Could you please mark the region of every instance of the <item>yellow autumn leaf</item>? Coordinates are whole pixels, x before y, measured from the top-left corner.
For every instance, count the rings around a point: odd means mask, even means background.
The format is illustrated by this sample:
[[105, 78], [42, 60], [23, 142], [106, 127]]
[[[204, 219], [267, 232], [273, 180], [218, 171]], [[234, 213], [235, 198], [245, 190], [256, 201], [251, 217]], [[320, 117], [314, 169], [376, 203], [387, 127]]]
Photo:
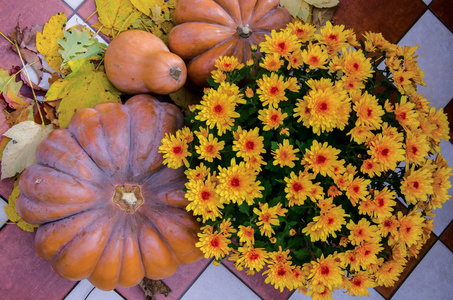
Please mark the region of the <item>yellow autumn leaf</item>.
[[331, 8], [336, 6], [339, 4], [339, 0], [305, 0], [307, 3], [315, 7], [320, 8]]
[[60, 12], [50, 18], [48, 22], [44, 25], [42, 33], [37, 31], [36, 38], [36, 46], [38, 51], [44, 56], [47, 63], [50, 67], [56, 71], [60, 71], [60, 67], [62, 62], [62, 58], [60, 53], [58, 52], [61, 48], [57, 40], [65, 38], [63, 32], [67, 21], [67, 17], [64, 13]]
[[20, 191], [18, 185], [18, 180], [17, 178], [14, 182], [14, 187], [12, 192], [9, 197], [8, 202], [8, 206], [5, 206], [4, 209], [6, 215], [11, 222], [16, 223], [17, 226], [23, 230], [29, 232], [33, 232], [36, 227], [37, 229], [38, 225], [36, 225], [30, 224], [24, 221], [19, 215], [17, 211], [16, 205], [17, 199], [20, 193]]
[[135, 8], [144, 14], [148, 16], [151, 16], [151, 12], [152, 8], [156, 5], [154, 1], [146, 0], [130, 0], [130, 1]]
[[63, 79], [60, 79], [52, 84], [46, 94], [45, 101], [61, 100], [57, 110], [58, 116], [58, 120], [60, 128], [67, 128], [71, 118], [76, 111], [80, 109], [93, 107], [97, 104], [107, 102], [114, 102], [121, 103], [120, 94], [122, 93], [114, 87], [107, 78], [105, 72], [101, 71], [95, 70], [94, 65], [86, 59], [78, 59], [80, 60], [71, 61], [67, 62], [71, 69], [71, 73]]
[[297, 17], [298, 14], [302, 5], [303, 0], [280, 0], [280, 5], [286, 8], [288, 11], [293, 17]]
[[[106, 32], [110, 29], [112, 33], [116, 31], [119, 32], [127, 30], [140, 16], [141, 12], [135, 9], [130, 0], [95, 0], [96, 5], [98, 14], [99, 15], [98, 20], [101, 25], [106, 28]], [[109, 35], [113, 37], [113, 35]]]
[[299, 12], [297, 15], [297, 17], [301, 19], [304, 23], [312, 23], [313, 17], [313, 7], [305, 1], [303, 1], [300, 8]]

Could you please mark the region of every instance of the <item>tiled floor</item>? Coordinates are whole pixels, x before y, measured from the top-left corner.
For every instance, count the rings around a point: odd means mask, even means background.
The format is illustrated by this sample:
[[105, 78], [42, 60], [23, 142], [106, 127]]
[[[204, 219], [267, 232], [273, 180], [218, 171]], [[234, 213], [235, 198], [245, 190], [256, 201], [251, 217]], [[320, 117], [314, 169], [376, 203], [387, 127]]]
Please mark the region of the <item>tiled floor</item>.
[[[453, 123], [453, 14], [453, 0], [366, 0], [340, 0], [340, 6], [335, 15], [337, 24], [344, 24], [349, 28], [353, 28], [358, 35], [368, 30], [382, 32], [387, 39], [398, 44], [411, 46], [418, 45], [419, 65], [425, 73], [427, 86], [419, 89], [436, 109], [444, 107], [449, 114], [450, 122]], [[54, 274], [48, 262], [39, 258], [35, 253], [33, 247], [33, 234], [24, 232], [13, 225], [9, 224], [1, 226], [0, 235], [0, 299], [40, 300], [71, 299], [146, 299], [138, 287], [105, 292], [95, 289], [88, 281], [76, 282], [64, 280]], [[403, 276], [396, 286], [390, 289], [377, 288], [370, 291], [371, 299], [375, 300], [379, 299], [453, 299], [453, 201], [449, 201], [442, 209], [437, 211], [432, 237], [417, 260], [411, 261]], [[310, 299], [300, 294], [285, 291], [281, 293], [270, 286], [264, 284], [263, 278], [259, 273], [252, 277], [234, 271], [231, 263], [227, 262], [217, 268], [206, 259], [193, 265], [181, 267], [175, 275], [163, 281], [173, 290], [167, 298], [161, 295], [157, 299], [283, 299], [297, 300]], [[0, 31], [6, 34], [12, 31], [18, 19], [21, 27], [43, 24], [53, 15], [58, 12], [64, 12], [70, 19], [71, 24], [80, 23], [95, 11], [94, 0], [20, 0], [1, 0], [0, 8], [1, 14]], [[20, 63], [16, 55], [7, 50], [8, 43], [0, 37], [0, 67], [7, 69]], [[0, 182], [0, 206], [4, 206], [12, 188], [12, 181], [7, 179]], [[453, 143], [444, 141], [441, 146], [443, 155], [453, 164]], [[334, 296], [335, 300], [352, 298], [338, 291]], [[0, 222], [7, 222], [5, 212], [0, 208]], [[91, 24], [96, 23], [96, 14], [87, 21]]]

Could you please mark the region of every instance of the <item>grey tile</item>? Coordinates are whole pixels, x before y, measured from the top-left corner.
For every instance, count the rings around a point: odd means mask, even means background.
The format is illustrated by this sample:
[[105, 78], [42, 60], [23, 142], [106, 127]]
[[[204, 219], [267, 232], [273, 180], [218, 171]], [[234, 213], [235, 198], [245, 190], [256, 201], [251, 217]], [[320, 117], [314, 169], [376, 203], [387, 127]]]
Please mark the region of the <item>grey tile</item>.
[[416, 53], [418, 56], [418, 65], [425, 74], [425, 82], [427, 86], [420, 86], [417, 91], [424, 95], [431, 105], [437, 108], [444, 108], [453, 97], [453, 57], [452, 53], [453, 43], [453, 33], [447, 29], [431, 11], [426, 11], [423, 15], [403, 38], [398, 44], [402, 46], [406, 45], [411, 46], [419, 45], [420, 46]]
[[[451, 197], [446, 203], [444, 203], [441, 209], [433, 210], [436, 215], [434, 219], [434, 227], [433, 232], [438, 236], [444, 231], [453, 219], [453, 201]], [[453, 169], [453, 146], [451, 142], [447, 141], [441, 141], [441, 153], [444, 158], [448, 161], [448, 165]], [[449, 189], [449, 195], [453, 195], [453, 186], [452, 188]], [[453, 177], [450, 177], [450, 181], [453, 185]]]
[[217, 266], [211, 264], [195, 282], [189, 290], [183, 295], [182, 300], [209, 300], [213, 299], [220, 300], [234, 300], [232, 299], [251, 300], [258, 299], [260, 298], [225, 267], [223, 265]]
[[124, 298], [114, 291], [103, 291], [96, 288], [87, 280], [83, 280], [78, 283], [74, 288], [63, 300], [79, 300], [83, 299], [90, 300], [121, 300]]
[[414, 300], [437, 299], [452, 299], [453, 291], [453, 270], [451, 266], [453, 266], [453, 254], [442, 242], [438, 241], [436, 243], [426, 255], [398, 290], [392, 298], [392, 300], [404, 300], [409, 299]]

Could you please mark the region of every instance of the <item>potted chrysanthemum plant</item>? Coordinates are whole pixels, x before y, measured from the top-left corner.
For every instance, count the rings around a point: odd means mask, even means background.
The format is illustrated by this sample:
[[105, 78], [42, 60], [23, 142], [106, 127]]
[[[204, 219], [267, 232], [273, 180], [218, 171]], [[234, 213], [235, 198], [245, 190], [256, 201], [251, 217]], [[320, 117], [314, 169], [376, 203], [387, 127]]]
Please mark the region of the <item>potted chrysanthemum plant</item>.
[[297, 289], [315, 299], [326, 299], [338, 288], [356, 296], [369, 295], [368, 288], [393, 285], [411, 257], [416, 256], [433, 229], [433, 212], [449, 199], [448, 191], [452, 170], [440, 153], [440, 140], [449, 138], [448, 121], [442, 109], [436, 110], [417, 90], [417, 85], [424, 85], [423, 73], [417, 65], [416, 47], [402, 47], [389, 43], [378, 33], [367, 32], [359, 41], [352, 30], [328, 22], [317, 34], [314, 25], [295, 22], [278, 32], [274, 31], [260, 45], [253, 58], [245, 64], [239, 64], [235, 57], [220, 57], [201, 102], [191, 108], [186, 127], [163, 139], [160, 148], [165, 164], [173, 168], [185, 167], [188, 180], [186, 186], [187, 210], [193, 212], [203, 224], [197, 245], [215, 264], [226, 258], [234, 262], [235, 267], [250, 274], [261, 271], [266, 281], [279, 289]]

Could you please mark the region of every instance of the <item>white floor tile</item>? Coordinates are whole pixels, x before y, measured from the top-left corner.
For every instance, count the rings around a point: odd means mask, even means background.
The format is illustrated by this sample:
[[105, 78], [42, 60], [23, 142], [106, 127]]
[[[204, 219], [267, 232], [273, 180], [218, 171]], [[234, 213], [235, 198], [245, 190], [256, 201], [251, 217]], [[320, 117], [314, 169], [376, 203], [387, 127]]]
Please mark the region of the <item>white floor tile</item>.
[[2, 227], [8, 220], [8, 219], [4, 210], [4, 207], [9, 205], [8, 204], [8, 203], [1, 198], [0, 199], [0, 227]]
[[428, 5], [434, 0], [423, 0], [423, 2], [427, 5]]
[[[344, 290], [336, 290], [334, 294], [332, 296], [333, 300], [355, 300], [359, 299], [370, 300], [385, 300], [377, 291], [373, 289], [369, 289], [370, 297], [355, 297], [346, 293], [344, 293]], [[312, 300], [312, 298], [296, 291], [291, 296], [288, 300]]]
[[413, 300], [438, 299], [452, 299], [453, 291], [453, 254], [442, 242], [438, 241], [436, 243], [417, 266], [391, 299], [394, 300], [405, 300], [409, 299]]
[[108, 292], [100, 290], [96, 288], [87, 280], [83, 280], [78, 283], [75, 287], [64, 299], [65, 300], [108, 300], [123, 300], [124, 298], [114, 291], [108, 291]]
[[[75, 14], [67, 21], [66, 26], [66, 28], [69, 28], [75, 25], [81, 25], [85, 26], [89, 28], [94, 32], [97, 32], [91, 28], [89, 24], [84, 21], [83, 18], [76, 14]], [[108, 43], [99, 35], [95, 37], [99, 40], [98, 41], [107, 45]]]
[[250, 300], [259, 299], [259, 297], [226, 268], [222, 265], [218, 266], [211, 264], [208, 267], [183, 296], [181, 300], [210, 300], [214, 299], [219, 300], [233, 300], [237, 299], [246, 300]]
[[398, 44], [402, 46], [406, 45], [411, 46], [419, 45], [420, 46], [416, 52], [418, 56], [418, 65], [425, 74], [425, 80], [427, 87], [419, 86], [418, 91], [425, 96], [426, 99], [431, 102], [431, 105], [437, 108], [443, 108], [453, 99], [453, 57], [452, 53], [453, 45], [453, 33], [446, 28], [431, 11], [427, 11], [402, 39]]
[[72, 9], [75, 9], [79, 7], [84, 1], [85, 0], [65, 0], [64, 2], [69, 5]]
[[[439, 236], [450, 223], [453, 219], [453, 198], [451, 198], [444, 204], [443, 204], [442, 208], [434, 211], [436, 215], [434, 219], [434, 227], [433, 232]], [[448, 165], [453, 169], [453, 146], [451, 142], [447, 141], [441, 141], [441, 152], [443, 157], [448, 161]], [[449, 189], [449, 195], [453, 195], [453, 186], [452, 188]], [[453, 185], [453, 177], [450, 177], [450, 181]]]

